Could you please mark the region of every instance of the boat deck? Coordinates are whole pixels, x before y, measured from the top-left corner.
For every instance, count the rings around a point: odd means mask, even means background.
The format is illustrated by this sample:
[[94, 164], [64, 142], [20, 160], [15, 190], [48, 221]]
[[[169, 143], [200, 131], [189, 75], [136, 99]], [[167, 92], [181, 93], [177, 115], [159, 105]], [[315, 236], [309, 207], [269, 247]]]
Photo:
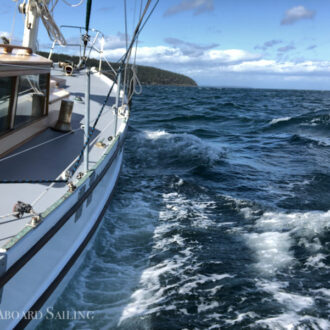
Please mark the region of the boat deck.
[[[49, 128], [33, 138], [22, 146], [0, 159], [0, 180], [22, 180], [55, 179], [65, 171], [74, 161], [79, 154], [83, 145], [84, 131], [81, 127], [84, 123], [85, 104], [74, 101], [73, 111], [71, 124], [73, 133], [62, 133]], [[14, 205], [19, 201], [33, 205], [35, 212], [41, 213], [59, 199], [69, 188], [63, 183], [56, 183], [49, 189], [49, 184], [38, 184], [19, 183], [15, 184], [0, 184], [0, 247], [4, 245], [30, 222], [32, 216], [25, 214], [22, 218], [18, 219], [12, 214]], [[112, 106], [115, 100], [114, 90], [97, 125], [90, 144], [89, 169], [101, 158], [105, 149], [94, 145], [100, 141], [106, 143], [109, 136], [114, 136], [115, 118]], [[91, 76], [90, 111], [90, 123], [92, 127], [109, 90], [109, 81], [102, 80], [98, 74], [94, 72]], [[61, 70], [55, 68], [52, 72], [52, 76], [59, 77], [66, 79], [65, 90], [69, 91], [71, 101], [78, 95], [84, 100], [84, 95], [80, 92], [86, 89], [86, 75], [83, 71], [72, 76], [65, 76]], [[83, 163], [76, 173], [83, 171]], [[118, 128], [123, 119], [119, 117], [118, 122]], [[60, 101], [57, 106], [60, 107]]]

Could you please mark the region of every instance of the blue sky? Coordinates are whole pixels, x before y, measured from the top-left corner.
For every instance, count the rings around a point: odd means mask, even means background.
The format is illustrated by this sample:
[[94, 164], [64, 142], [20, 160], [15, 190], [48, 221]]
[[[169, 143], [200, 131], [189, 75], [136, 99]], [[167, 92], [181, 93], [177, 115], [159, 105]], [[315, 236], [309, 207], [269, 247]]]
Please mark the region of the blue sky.
[[[137, 60], [139, 64], [149, 65], [189, 75], [201, 85], [218, 86], [318, 89], [330, 89], [330, 1], [320, 0], [204, 0], [160, 0], [157, 8], [141, 36]], [[94, 0], [91, 21], [91, 26], [102, 30], [106, 35], [106, 55], [111, 61], [116, 59], [124, 52], [125, 36], [123, 1]], [[79, 7], [71, 8], [66, 5], [63, 0], [59, 0], [54, 15], [57, 24], [84, 25], [85, 3]], [[10, 35], [16, 3], [10, 0], [2, 0], [2, 7], [0, 11], [0, 31]], [[127, 0], [129, 24], [128, 33], [132, 34], [134, 9], [139, 6], [140, 1]], [[22, 34], [22, 14], [16, 14], [14, 33], [14, 39], [19, 40]], [[49, 43], [46, 31], [42, 27], [39, 40], [40, 48], [44, 49]], [[81, 0], [65, 0], [73, 5]]]

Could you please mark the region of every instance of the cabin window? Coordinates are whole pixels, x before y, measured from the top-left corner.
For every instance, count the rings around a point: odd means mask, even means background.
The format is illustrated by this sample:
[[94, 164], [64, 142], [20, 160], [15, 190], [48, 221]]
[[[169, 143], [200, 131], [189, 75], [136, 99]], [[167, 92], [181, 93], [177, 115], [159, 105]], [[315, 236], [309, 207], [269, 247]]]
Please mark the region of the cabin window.
[[13, 78], [7, 77], [2, 77], [4, 78], [0, 78], [0, 134], [9, 130], [10, 126], [10, 119], [11, 115], [10, 108], [12, 96]]
[[15, 117], [14, 128], [34, 120], [41, 117], [45, 114], [45, 110], [47, 93], [48, 78], [48, 74], [41, 74], [39, 75], [27, 75], [19, 76], [18, 89]]

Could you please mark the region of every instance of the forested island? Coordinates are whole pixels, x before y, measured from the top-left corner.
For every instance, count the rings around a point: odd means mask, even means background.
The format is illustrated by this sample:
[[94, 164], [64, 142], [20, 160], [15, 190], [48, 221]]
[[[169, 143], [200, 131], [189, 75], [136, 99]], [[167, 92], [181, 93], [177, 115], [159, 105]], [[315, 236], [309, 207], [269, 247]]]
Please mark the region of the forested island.
[[[159, 69], [154, 67], [137, 65], [136, 67], [138, 76], [140, 81], [142, 85], [164, 85], [187, 86], [197, 86], [197, 83], [192, 79], [184, 75], [165, 70]], [[79, 61], [79, 56], [72, 56], [64, 54], [53, 54], [51, 59], [55, 62], [65, 62], [77, 64]], [[106, 74], [112, 79], [113, 73], [109, 71], [109, 68], [104, 61], [102, 64], [102, 70]], [[99, 67], [99, 60], [95, 59], [88, 59], [87, 65], [91, 67], [96, 66], [94, 67]], [[115, 70], [118, 68], [119, 64], [110, 62]], [[44, 52], [39, 52], [39, 54], [45, 57], [48, 57], [48, 53]]]

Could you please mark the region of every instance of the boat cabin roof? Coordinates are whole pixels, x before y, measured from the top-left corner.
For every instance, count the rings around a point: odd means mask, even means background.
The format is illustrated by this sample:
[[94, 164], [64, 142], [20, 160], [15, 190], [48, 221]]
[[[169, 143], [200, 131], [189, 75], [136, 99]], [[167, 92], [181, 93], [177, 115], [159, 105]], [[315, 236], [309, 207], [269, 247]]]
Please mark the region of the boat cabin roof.
[[33, 54], [30, 48], [12, 45], [8, 45], [0, 44], [0, 77], [5, 77], [21, 75], [25, 74], [36, 73], [49, 72], [53, 62], [50, 60], [36, 54]]

